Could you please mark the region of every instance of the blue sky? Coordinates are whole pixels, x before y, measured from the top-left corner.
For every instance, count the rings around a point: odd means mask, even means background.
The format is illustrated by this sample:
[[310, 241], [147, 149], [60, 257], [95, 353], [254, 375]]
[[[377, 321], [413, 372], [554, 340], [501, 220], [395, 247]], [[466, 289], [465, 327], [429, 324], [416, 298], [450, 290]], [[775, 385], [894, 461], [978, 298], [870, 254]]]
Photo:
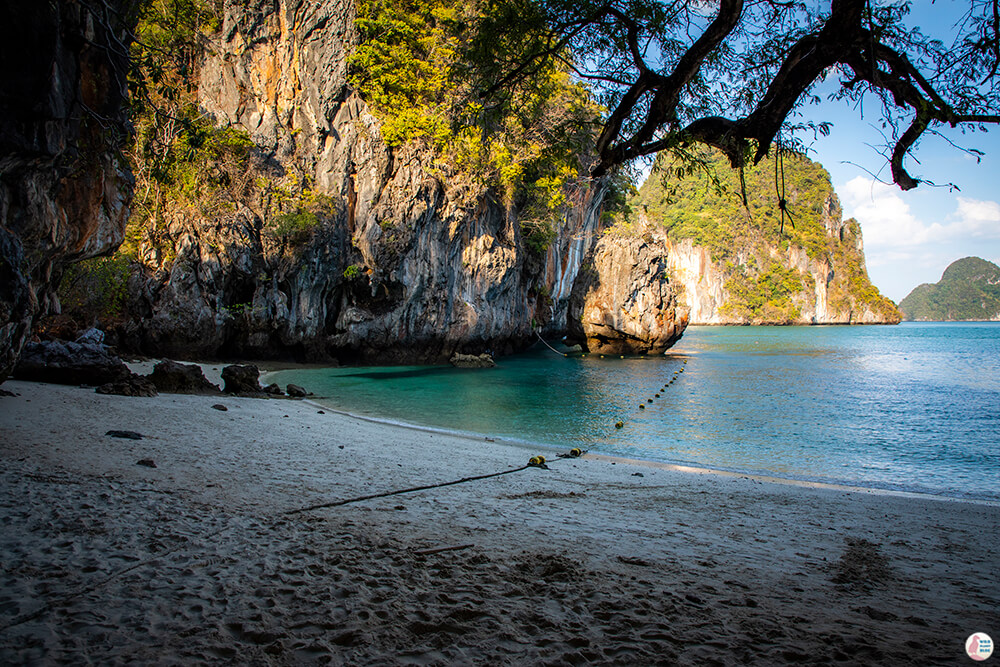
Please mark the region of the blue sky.
[[[868, 172], [880, 175], [883, 181], [892, 181], [885, 158], [869, 145], [879, 146], [885, 143], [877, 127], [878, 107], [865, 108], [865, 120], [845, 102], [827, 103], [803, 110], [811, 119], [833, 121], [833, 133], [813, 143], [811, 156], [829, 171], [847, 217], [855, 217], [862, 225], [868, 270], [873, 282], [883, 293], [897, 302], [920, 283], [938, 281], [944, 269], [952, 262], [965, 256], [977, 256], [1000, 264], [1000, 126], [993, 126], [989, 133], [946, 130], [946, 138], [957, 144], [985, 152], [980, 162], [938, 137], [926, 135], [913, 153], [919, 163], [909, 162], [911, 174], [941, 185], [952, 183], [959, 189], [923, 185], [908, 192], [877, 182]], [[944, 39], [957, 18], [968, 8], [968, 1], [940, 0], [933, 2], [915, 1], [909, 23]]]

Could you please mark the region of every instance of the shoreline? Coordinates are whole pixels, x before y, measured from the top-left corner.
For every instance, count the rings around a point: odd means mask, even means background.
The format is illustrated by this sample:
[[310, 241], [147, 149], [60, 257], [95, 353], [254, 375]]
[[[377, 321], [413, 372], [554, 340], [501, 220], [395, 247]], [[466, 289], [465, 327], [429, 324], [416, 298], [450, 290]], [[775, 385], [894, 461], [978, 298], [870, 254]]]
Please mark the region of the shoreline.
[[[6, 664], [239, 660], [261, 664], [330, 660], [336, 664], [441, 663], [537, 664], [542, 662], [792, 664], [824, 655], [828, 662], [898, 665], [958, 662], [966, 636], [978, 630], [994, 634], [1000, 592], [979, 583], [999, 564], [993, 542], [1000, 512], [993, 506], [798, 486], [734, 475], [700, 474], [596, 457], [556, 460], [549, 470], [524, 467], [529, 452], [505, 442], [474, 449], [466, 438], [375, 423], [329, 412], [308, 402], [163, 394], [153, 398], [105, 397], [85, 388], [12, 382], [4, 386], [22, 395], [0, 399], [0, 561], [0, 656]], [[428, 485], [432, 488], [290, 515], [295, 509]], [[146, 437], [137, 441], [107, 437], [108, 429], [135, 429]]]
[[[771, 473], [715, 468], [708, 466], [619, 456], [587, 451], [586, 457], [593, 460], [646, 467], [692, 474], [749, 479], [757, 481], [806, 488], [829, 489], [855, 493], [973, 504], [1000, 508], [1000, 501], [987, 499], [953, 496], [937, 493], [893, 489], [830, 481], [821, 481], [782, 476]], [[329, 406], [306, 397], [303, 402], [341, 416], [389, 427], [463, 439], [474, 442], [487, 441], [491, 443], [533, 451], [541, 450], [541, 454], [562, 452], [566, 449], [547, 444], [513, 440], [495, 435], [455, 430], [361, 414]]]
[[[769, 472], [716, 468], [700, 464], [675, 462], [636, 458], [595, 452], [589, 455], [591, 459], [671, 470], [692, 474], [704, 474], [753, 479], [757, 481], [809, 488], [822, 488], [868, 494], [882, 494], [905, 498], [924, 498], [947, 502], [968, 503], [1000, 508], [1000, 500], [949, 495], [941, 493], [888, 488], [851, 483], [847, 481], [827, 481], [784, 476]], [[543, 450], [539, 453], [554, 453], [567, 449], [548, 444], [532, 442], [525, 440], [514, 440], [493, 434], [456, 430], [383, 417], [361, 414], [317, 402], [324, 397], [313, 398], [307, 397], [302, 401], [339, 415], [385, 426], [460, 438], [475, 442], [487, 441], [491, 443], [520, 448], [528, 451]], [[295, 370], [300, 367], [286, 367], [262, 370], [260, 380], [263, 386], [268, 376], [279, 371]], [[316, 366], [302, 366], [302, 368], [316, 368]]]

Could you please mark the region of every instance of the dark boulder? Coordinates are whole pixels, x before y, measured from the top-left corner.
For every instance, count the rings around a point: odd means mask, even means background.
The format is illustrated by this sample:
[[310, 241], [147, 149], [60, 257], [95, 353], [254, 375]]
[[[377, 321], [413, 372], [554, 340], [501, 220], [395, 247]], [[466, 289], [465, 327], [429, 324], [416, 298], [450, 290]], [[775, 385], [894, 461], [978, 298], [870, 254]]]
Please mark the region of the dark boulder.
[[264, 387], [263, 391], [268, 394], [273, 395], [280, 396], [285, 394], [277, 383], [273, 383]]
[[231, 394], [258, 394], [262, 393], [262, 389], [259, 384], [259, 369], [254, 365], [231, 365], [223, 368], [221, 375], [224, 382], [224, 392]]
[[111, 395], [117, 395], [139, 397], [152, 397], [158, 395], [157, 388], [147, 377], [137, 375], [133, 375], [126, 379], [101, 385], [96, 389], [96, 393]]
[[76, 385], [102, 385], [127, 380], [134, 375], [121, 359], [110, 353], [108, 348], [102, 345], [94, 345], [60, 341], [46, 341], [35, 343], [27, 343], [23, 349], [20, 359], [14, 371], [14, 377], [19, 380]]
[[170, 393], [193, 394], [219, 394], [220, 388], [206, 379], [200, 366], [196, 364], [183, 364], [168, 360], [164, 360], [156, 364], [151, 374], [147, 376], [159, 391]]
[[293, 384], [288, 384], [286, 387], [286, 392], [289, 397], [296, 398], [302, 398], [308, 395], [305, 389], [300, 386]]

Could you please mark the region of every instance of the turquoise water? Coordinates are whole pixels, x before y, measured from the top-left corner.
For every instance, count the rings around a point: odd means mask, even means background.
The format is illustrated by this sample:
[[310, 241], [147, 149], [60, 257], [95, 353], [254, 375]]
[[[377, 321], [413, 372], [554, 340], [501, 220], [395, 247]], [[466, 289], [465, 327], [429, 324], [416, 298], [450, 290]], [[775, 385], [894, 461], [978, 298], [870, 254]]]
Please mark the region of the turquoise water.
[[[888, 327], [690, 327], [669, 355], [655, 358], [601, 358], [596, 355], [561, 357], [543, 348], [500, 360], [496, 370], [464, 370], [447, 367], [397, 367], [291, 370], [277, 373], [267, 381], [299, 384], [321, 396], [320, 402], [352, 413], [562, 448], [577, 446], [599, 453], [813, 481], [829, 482], [1000, 501], [1000, 323], [908, 323]], [[675, 382], [663, 388], [682, 366]]]

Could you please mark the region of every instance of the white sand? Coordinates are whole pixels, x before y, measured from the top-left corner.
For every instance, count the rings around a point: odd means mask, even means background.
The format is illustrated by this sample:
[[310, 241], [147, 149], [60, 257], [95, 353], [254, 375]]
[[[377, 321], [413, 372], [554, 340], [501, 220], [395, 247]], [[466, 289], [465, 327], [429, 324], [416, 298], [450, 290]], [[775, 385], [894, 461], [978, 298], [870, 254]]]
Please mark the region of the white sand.
[[[379, 424], [330, 413], [309, 402], [168, 395], [141, 399], [98, 395], [90, 389], [7, 381], [17, 397], [0, 397], [0, 663], [95, 663], [388, 664], [965, 664], [963, 641], [976, 630], [1000, 637], [999, 507], [947, 500], [796, 486], [733, 476], [694, 473], [587, 457], [484, 480], [297, 514], [284, 513], [303, 506], [521, 467], [535, 451]], [[138, 442], [104, 436], [109, 429], [137, 430], [146, 437]], [[420, 556], [417, 550], [466, 545], [470, 548]], [[135, 464], [152, 458], [156, 469]]]

